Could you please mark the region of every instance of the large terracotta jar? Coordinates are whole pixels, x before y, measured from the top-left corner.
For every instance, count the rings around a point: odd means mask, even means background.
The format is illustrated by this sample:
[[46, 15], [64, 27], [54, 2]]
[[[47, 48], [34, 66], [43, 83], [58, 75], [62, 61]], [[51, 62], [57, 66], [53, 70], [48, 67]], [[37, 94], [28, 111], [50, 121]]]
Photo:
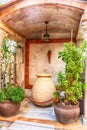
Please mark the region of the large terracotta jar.
[[70, 124], [77, 120], [79, 116], [80, 112], [80, 110], [79, 103], [75, 105], [65, 105], [61, 103], [58, 103], [58, 104], [54, 106], [54, 111], [58, 121], [61, 123], [66, 124]]
[[39, 105], [40, 106], [47, 106], [52, 104], [53, 102], [53, 92], [55, 91], [55, 87], [53, 82], [51, 78], [51, 74], [37, 74], [37, 79], [32, 89], [32, 98], [35, 104]]

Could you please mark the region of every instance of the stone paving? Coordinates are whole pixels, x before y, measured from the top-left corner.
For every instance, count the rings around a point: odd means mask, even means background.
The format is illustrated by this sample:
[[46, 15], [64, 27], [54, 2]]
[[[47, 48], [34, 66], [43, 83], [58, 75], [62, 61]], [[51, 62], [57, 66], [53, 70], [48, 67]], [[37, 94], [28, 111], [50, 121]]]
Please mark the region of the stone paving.
[[19, 113], [15, 116], [14, 117], [6, 118], [0, 117], [0, 130], [87, 130], [87, 126], [84, 126], [82, 123], [82, 117], [83, 119], [82, 115], [78, 120], [78, 121], [73, 123], [73, 124], [68, 125], [64, 125], [60, 123], [56, 120], [56, 115], [55, 117], [53, 106], [46, 107], [42, 108], [35, 105], [27, 99], [26, 99], [22, 102], [21, 107]]

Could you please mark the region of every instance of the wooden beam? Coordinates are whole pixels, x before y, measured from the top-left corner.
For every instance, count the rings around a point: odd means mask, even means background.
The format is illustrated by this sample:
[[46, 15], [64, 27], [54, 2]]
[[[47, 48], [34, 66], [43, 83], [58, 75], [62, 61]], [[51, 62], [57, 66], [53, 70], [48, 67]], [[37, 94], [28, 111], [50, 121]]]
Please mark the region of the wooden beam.
[[[49, 43], [53, 44], [54, 43], [59, 43], [70, 42], [71, 40], [71, 38], [56, 38], [54, 39], [50, 39]], [[28, 44], [36, 44], [41, 43], [39, 44], [44, 43], [44, 40], [42, 39], [38, 39], [36, 40], [28, 40], [26, 41], [30, 43]], [[76, 38], [72, 38], [72, 41], [76, 43]]]
[[32, 88], [30, 87], [29, 86], [29, 41], [26, 41], [25, 46], [25, 76], [24, 74], [25, 80], [25, 88]]
[[20, 41], [25, 42], [26, 40], [26, 39], [14, 31], [6, 25], [1, 21], [0, 22], [0, 28], [4, 30], [9, 34], [7, 35], [11, 37], [10, 38], [16, 41]]

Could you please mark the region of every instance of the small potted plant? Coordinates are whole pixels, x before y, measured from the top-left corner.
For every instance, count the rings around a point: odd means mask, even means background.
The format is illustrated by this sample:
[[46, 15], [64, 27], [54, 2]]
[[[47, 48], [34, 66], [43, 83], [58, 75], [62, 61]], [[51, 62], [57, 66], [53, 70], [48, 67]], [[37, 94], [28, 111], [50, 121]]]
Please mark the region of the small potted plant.
[[20, 106], [22, 100], [24, 99], [25, 95], [23, 88], [17, 85], [17, 86], [12, 85], [11, 83], [7, 83], [6, 87], [5, 88], [1, 88], [0, 91], [0, 115], [7, 117], [15, 115], [19, 110]]
[[59, 102], [55, 105], [54, 110], [57, 118], [59, 122], [66, 124], [72, 123], [73, 121], [77, 120], [79, 115], [80, 111], [78, 100], [78, 99], [82, 99], [83, 95], [83, 88], [85, 85], [85, 84], [81, 79], [81, 74], [83, 73], [85, 65], [86, 56], [84, 55], [87, 48], [87, 41], [84, 41], [84, 44], [80, 47], [78, 48], [75, 43], [71, 42], [67, 43], [64, 44], [64, 49], [60, 52], [58, 54], [58, 58], [62, 58], [62, 59], [65, 63], [65, 73], [59, 72], [57, 77], [58, 83], [56, 86], [56, 92], [54, 92], [54, 96], [57, 91], [58, 93]]
[[53, 94], [54, 98], [53, 96], [54, 103], [57, 103], [55, 104], [59, 103], [59, 92], [57, 91], [56, 90]]

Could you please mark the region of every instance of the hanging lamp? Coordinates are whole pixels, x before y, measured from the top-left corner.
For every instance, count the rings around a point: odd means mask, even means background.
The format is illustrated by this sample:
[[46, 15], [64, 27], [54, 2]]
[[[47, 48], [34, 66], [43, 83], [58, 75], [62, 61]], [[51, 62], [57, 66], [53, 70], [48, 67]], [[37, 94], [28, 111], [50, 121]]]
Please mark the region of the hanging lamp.
[[44, 42], [49, 42], [49, 35], [47, 31], [47, 27], [48, 21], [45, 21], [46, 29], [46, 31], [44, 35]]

